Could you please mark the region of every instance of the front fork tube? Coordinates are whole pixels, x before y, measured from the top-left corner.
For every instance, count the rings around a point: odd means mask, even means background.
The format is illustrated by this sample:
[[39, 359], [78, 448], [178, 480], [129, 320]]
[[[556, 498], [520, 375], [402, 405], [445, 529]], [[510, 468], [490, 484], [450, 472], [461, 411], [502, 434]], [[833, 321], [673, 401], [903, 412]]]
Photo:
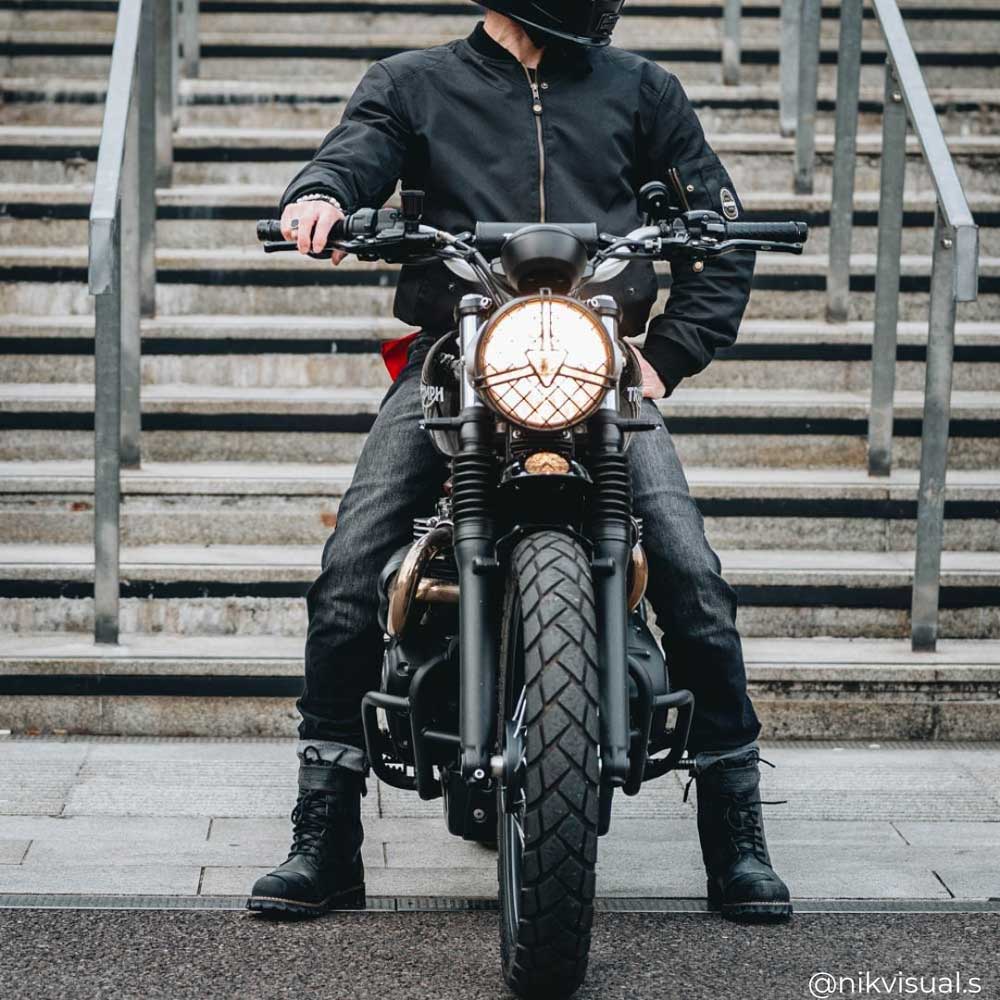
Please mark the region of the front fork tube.
[[485, 408], [471, 407], [463, 410], [460, 434], [461, 448], [453, 460], [452, 501], [454, 532], [454, 553], [459, 573], [460, 731], [462, 777], [469, 782], [483, 781], [490, 773], [490, 758], [497, 713], [497, 661], [499, 644], [495, 619], [497, 566], [494, 554], [495, 522], [490, 504], [495, 470], [491, 446], [492, 418]]
[[591, 470], [595, 487], [590, 529], [593, 546], [592, 570], [596, 604], [598, 653], [601, 675], [600, 700], [600, 724], [602, 781], [613, 787], [623, 786], [629, 773], [628, 751], [630, 742], [627, 641], [627, 582], [632, 546], [631, 495], [623, 432], [616, 424], [617, 413], [601, 409], [592, 419], [590, 427]]

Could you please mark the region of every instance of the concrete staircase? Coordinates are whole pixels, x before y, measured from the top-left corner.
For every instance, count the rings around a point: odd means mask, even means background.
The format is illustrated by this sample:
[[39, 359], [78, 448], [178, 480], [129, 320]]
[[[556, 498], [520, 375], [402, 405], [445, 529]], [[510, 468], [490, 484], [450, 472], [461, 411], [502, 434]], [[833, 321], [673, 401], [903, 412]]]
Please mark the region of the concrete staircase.
[[[122, 646], [103, 649], [92, 644], [92, 301], [86, 291], [86, 224], [114, 21], [113, 4], [96, 0], [1, 1], [0, 237], [0, 728], [143, 734], [273, 735], [294, 730], [292, 699], [300, 683], [305, 592], [386, 381], [378, 341], [403, 331], [391, 316], [392, 268], [348, 262], [336, 271], [312, 261], [264, 258], [254, 240], [253, 219], [273, 214], [280, 189], [337, 119], [354, 83], [373, 58], [467, 33], [477, 15], [465, 2], [204, 0], [201, 79], [182, 82], [174, 187], [158, 192], [158, 316], [143, 325], [143, 468], [124, 475]], [[1000, 734], [1000, 42], [1000, 2], [933, 0], [903, 6], [983, 237], [980, 299], [959, 312], [939, 653], [914, 656], [907, 640], [933, 202], [927, 174], [915, 155], [908, 166], [894, 475], [870, 480], [864, 470], [882, 93], [877, 27], [867, 22], [859, 150], [851, 322], [837, 327], [823, 323], [837, 25], [832, 6], [824, 23], [817, 195], [791, 195], [792, 145], [777, 129], [777, 4], [748, 3], [744, 20], [744, 85], [721, 87], [718, 3], [634, 0], [615, 40], [659, 59], [680, 75], [755, 218], [805, 218], [814, 228], [804, 258], [760, 260], [753, 299], [738, 343], [663, 406], [712, 538], [739, 593], [752, 688], [772, 737], [995, 738]]]

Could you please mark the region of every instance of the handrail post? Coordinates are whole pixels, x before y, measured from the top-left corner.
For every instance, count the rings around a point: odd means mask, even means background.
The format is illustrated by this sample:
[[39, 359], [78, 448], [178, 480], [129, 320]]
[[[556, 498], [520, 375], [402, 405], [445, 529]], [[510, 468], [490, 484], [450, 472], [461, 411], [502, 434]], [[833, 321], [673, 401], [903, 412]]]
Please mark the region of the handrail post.
[[837, 71], [837, 95], [830, 220], [827, 318], [829, 322], [847, 322], [850, 296], [850, 259], [853, 217], [863, 14], [863, 0], [844, 0], [841, 5]]
[[798, 80], [794, 191], [799, 194], [812, 194], [814, 185], [815, 133], [818, 92], [818, 83], [820, 48], [821, 0], [802, 0], [800, 27], [799, 73]]
[[180, 0], [181, 6], [181, 43], [183, 51], [183, 75], [188, 78], [197, 78], [200, 70], [199, 8], [199, 0]]
[[900, 269], [906, 159], [907, 113], [891, 61], [886, 60], [884, 100], [875, 292], [874, 323], [872, 348], [871, 391], [868, 434], [868, 471], [871, 476], [888, 476], [891, 472]]
[[155, 129], [157, 158], [156, 183], [160, 186], [169, 186], [172, 178], [173, 162], [173, 136], [176, 77], [175, 71], [176, 59], [176, 0], [153, 0], [155, 7], [155, 36], [156, 40], [155, 57], [156, 122]]
[[941, 555], [943, 539], [944, 511], [956, 310], [955, 229], [945, 222], [941, 208], [938, 203], [935, 219], [923, 412], [915, 562], [911, 615], [911, 644], [914, 651], [934, 651], [937, 642]]
[[740, 84], [741, 68], [741, 42], [740, 38], [742, 5], [741, 0], [725, 0], [723, 26], [722, 57], [722, 75], [724, 84], [734, 86]]
[[140, 33], [138, 57], [139, 148], [139, 245], [140, 267], [140, 311], [143, 316], [155, 315], [155, 257], [157, 134], [156, 79], [157, 20], [154, 0], [144, 0]]
[[801, 20], [802, 0], [781, 0], [779, 70], [780, 83], [779, 104], [779, 129], [782, 136], [792, 136], [796, 132], [798, 108], [799, 51], [801, 43]]
[[96, 643], [113, 644], [118, 643], [120, 574], [119, 558], [121, 375], [121, 209], [111, 224], [108, 242], [111, 257], [106, 286], [95, 295], [95, 402], [94, 406], [95, 476], [94, 524], [95, 563], [94, 576], [94, 635]]
[[121, 258], [119, 266], [121, 282], [121, 462], [126, 467], [138, 467], [140, 462], [140, 289], [142, 274], [142, 263], [140, 251], [139, 128], [139, 102], [134, 94], [129, 106], [124, 152], [119, 214], [121, 219], [120, 234]]

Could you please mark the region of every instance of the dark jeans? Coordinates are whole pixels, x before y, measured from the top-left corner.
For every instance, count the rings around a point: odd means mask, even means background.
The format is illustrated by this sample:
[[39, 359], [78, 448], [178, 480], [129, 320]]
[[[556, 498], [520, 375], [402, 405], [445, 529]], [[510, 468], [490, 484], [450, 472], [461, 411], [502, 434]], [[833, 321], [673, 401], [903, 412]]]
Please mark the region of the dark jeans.
[[[377, 577], [390, 555], [411, 537], [412, 517], [429, 514], [449, 471], [446, 464], [420, 426], [419, 365], [431, 340], [423, 336], [413, 343], [409, 362], [385, 398], [358, 462], [354, 478], [340, 506], [336, 530], [324, 547], [321, 574], [308, 592], [309, 625], [305, 656], [305, 690], [298, 704], [302, 717], [299, 736], [306, 740], [325, 740], [363, 747], [360, 705], [363, 694], [379, 685], [383, 636], [377, 621]], [[702, 517], [693, 500], [670, 436], [653, 403], [645, 401], [644, 415], [660, 423], [656, 430], [636, 434], [629, 449], [635, 513], [642, 518], [650, 572], [647, 595], [659, 625], [674, 688], [690, 688], [697, 700], [690, 745], [691, 753], [742, 747], [757, 738], [760, 727], [748, 695], [740, 638], [735, 625], [736, 594], [720, 574], [720, 562], [705, 537]]]

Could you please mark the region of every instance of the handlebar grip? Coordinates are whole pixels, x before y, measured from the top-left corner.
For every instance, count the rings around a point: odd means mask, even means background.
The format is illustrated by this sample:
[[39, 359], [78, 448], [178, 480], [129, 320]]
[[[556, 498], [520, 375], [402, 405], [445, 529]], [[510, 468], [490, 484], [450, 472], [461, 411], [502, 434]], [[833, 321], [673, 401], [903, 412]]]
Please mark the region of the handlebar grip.
[[808, 236], [808, 224], [801, 222], [728, 222], [726, 226], [726, 237], [730, 239], [743, 239], [787, 243], [804, 243]]
[[[283, 242], [285, 238], [282, 232], [280, 219], [261, 219], [256, 222], [256, 234], [259, 242]], [[329, 241], [344, 239], [348, 234], [351, 216], [338, 220], [333, 226], [328, 237]]]
[[276, 242], [283, 241], [284, 237], [281, 231], [281, 225], [280, 220], [274, 219], [260, 219], [256, 224], [256, 233], [258, 241], [263, 242]]

